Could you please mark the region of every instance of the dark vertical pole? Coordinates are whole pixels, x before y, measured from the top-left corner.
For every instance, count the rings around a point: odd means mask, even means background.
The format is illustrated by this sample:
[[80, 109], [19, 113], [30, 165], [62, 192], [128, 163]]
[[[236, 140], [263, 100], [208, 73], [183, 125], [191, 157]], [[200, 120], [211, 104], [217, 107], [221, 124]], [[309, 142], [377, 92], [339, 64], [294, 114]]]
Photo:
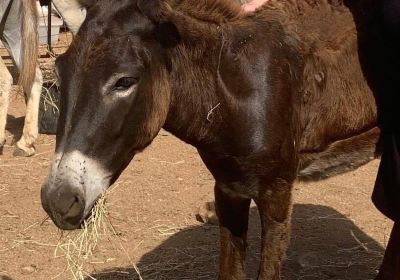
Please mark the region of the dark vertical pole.
[[395, 222], [387, 247], [382, 265], [381, 265], [378, 276], [375, 280], [391, 280], [400, 279], [400, 254], [399, 250], [400, 246], [400, 224]]
[[48, 10], [48, 28], [47, 37], [48, 49], [51, 53], [52, 52], [51, 37], [51, 26], [52, 28], [51, 17], [52, 5], [51, 1], [49, 1]]

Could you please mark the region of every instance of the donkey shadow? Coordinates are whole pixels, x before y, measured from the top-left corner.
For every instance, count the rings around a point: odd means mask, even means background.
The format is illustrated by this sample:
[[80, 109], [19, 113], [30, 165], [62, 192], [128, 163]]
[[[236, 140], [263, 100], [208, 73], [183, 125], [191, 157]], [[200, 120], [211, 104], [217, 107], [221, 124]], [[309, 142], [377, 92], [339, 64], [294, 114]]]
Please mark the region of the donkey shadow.
[[[384, 250], [379, 244], [363, 232], [349, 219], [334, 209], [326, 206], [303, 204], [298, 204], [294, 206], [293, 219], [293, 225], [291, 243], [287, 253], [287, 259], [283, 267], [283, 279], [290, 280], [300, 279], [307, 280], [320, 280], [337, 279], [364, 280], [373, 279], [381, 262]], [[172, 236], [152, 251], [144, 255], [137, 264], [144, 280], [203, 279], [216, 279], [218, 267], [218, 236], [219, 232], [218, 227], [206, 225], [188, 228]], [[260, 229], [257, 208], [251, 208], [247, 260], [247, 279], [256, 279], [259, 259]], [[97, 272], [91, 275], [97, 280], [116, 280], [139, 279], [133, 267], [123, 267]]]
[[21, 138], [24, 124], [25, 117], [15, 117], [12, 115], [7, 115], [7, 120], [6, 129], [12, 136], [13, 142]]
[[13, 279], [9, 277], [4, 275], [0, 275], [0, 280], [13, 280]]

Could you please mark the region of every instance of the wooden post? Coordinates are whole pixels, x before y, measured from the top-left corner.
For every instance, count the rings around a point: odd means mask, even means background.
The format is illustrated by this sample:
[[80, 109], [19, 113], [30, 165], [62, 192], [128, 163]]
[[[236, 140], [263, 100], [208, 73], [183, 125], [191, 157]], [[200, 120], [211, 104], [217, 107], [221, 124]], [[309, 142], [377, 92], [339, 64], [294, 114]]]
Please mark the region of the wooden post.
[[52, 24], [51, 19], [52, 14], [51, 13], [52, 9], [52, 5], [51, 1], [49, 1], [48, 8], [48, 24], [47, 28], [48, 28], [47, 33], [47, 37], [48, 49], [50, 53], [54, 52], [52, 51], [51, 36], [52, 36], [51, 31]]

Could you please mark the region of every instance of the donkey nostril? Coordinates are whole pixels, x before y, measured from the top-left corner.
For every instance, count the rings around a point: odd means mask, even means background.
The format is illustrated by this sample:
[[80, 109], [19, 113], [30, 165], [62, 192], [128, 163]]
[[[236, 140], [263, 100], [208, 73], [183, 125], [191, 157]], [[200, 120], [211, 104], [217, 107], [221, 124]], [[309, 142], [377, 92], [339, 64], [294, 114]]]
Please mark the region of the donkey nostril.
[[68, 223], [74, 225], [80, 223], [81, 220], [84, 212], [84, 206], [82, 200], [78, 197], [76, 196], [74, 201], [71, 205], [68, 211], [64, 216], [64, 220]]

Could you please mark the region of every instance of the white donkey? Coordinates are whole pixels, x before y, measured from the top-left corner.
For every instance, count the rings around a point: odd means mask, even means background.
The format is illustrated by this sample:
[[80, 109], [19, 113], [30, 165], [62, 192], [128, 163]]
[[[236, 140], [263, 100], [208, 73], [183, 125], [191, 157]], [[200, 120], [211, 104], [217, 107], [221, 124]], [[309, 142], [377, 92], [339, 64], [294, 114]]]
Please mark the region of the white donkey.
[[[35, 152], [34, 143], [38, 135], [38, 112], [42, 81], [42, 76], [41, 72], [37, 66], [38, 46], [37, 17], [36, 0], [0, 0], [0, 38], [8, 50], [14, 62], [20, 73], [19, 83], [24, 89], [27, 105], [26, 114], [22, 136], [16, 144], [14, 155], [27, 156], [32, 156]], [[7, 113], [12, 82], [12, 77], [5, 65], [4, 61], [0, 57], [0, 149], [1, 153], [5, 142], [5, 129], [7, 117]]]
[[[38, 50], [38, 35], [37, 31], [38, 19], [36, 4], [36, 0], [0, 0], [0, 39], [8, 50], [14, 62], [20, 73], [19, 84], [23, 86], [27, 104], [26, 114], [22, 136], [16, 144], [14, 155], [19, 156], [32, 156], [35, 152], [34, 144], [38, 134], [38, 114], [42, 83], [42, 74], [37, 64]], [[12, 77], [1, 58], [0, 59], [0, 153], [1, 155], [5, 141], [5, 131], [9, 101], [9, 97], [12, 84]], [[77, 0], [54, 0], [53, 2], [56, 8], [59, 12], [72, 32], [76, 34], [86, 15], [85, 9], [81, 8]]]
[[86, 10], [80, 5], [78, 0], [52, 0], [53, 3], [55, 7], [62, 17], [68, 27], [73, 34], [77, 33], [86, 16]]

